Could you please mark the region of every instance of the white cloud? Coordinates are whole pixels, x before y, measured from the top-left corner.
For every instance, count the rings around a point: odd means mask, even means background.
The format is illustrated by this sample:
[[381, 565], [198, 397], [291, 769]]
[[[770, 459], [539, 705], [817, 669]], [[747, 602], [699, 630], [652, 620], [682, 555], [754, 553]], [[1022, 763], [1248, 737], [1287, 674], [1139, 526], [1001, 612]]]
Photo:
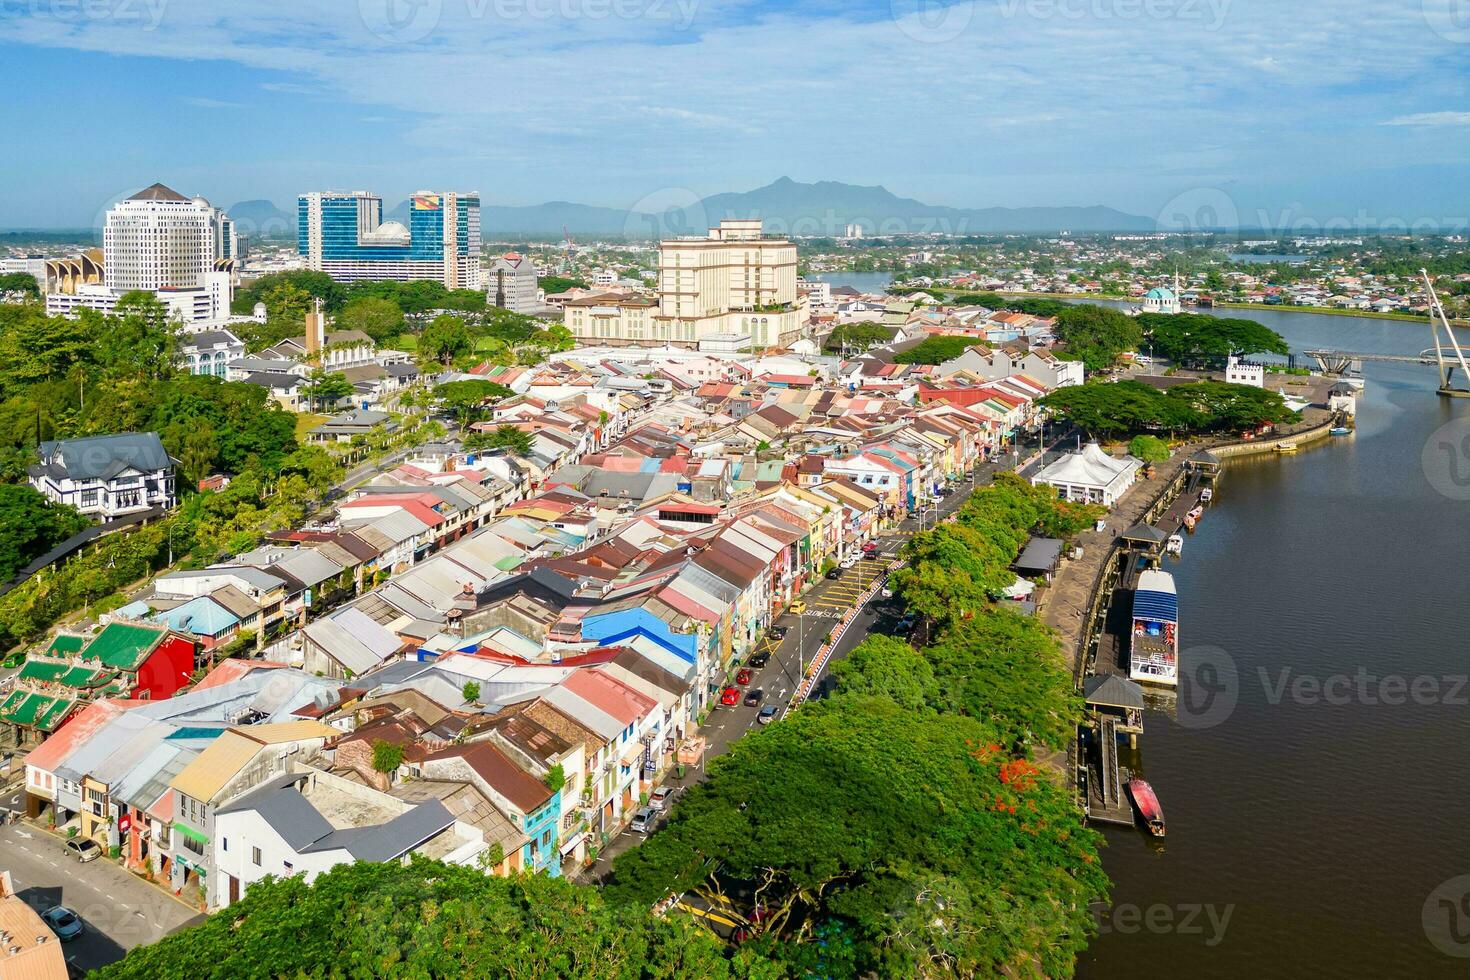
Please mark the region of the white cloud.
[[1385, 121], [1382, 125], [1391, 126], [1439, 127], [1452, 126], [1470, 126], [1470, 111], [1435, 111], [1399, 116]]

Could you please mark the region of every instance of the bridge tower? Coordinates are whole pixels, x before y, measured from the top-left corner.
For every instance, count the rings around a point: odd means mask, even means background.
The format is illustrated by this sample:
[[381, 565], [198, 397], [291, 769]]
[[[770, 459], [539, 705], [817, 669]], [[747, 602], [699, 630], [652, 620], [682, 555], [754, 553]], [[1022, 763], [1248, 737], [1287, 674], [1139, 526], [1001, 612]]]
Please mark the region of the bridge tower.
[[[1445, 397], [1470, 397], [1470, 387], [1454, 387], [1454, 373], [1457, 366], [1466, 385], [1470, 386], [1470, 365], [1467, 365], [1466, 354], [1457, 341], [1427, 270], [1420, 268], [1430, 302], [1430, 320], [1439, 375], [1438, 393]], [[1443, 345], [1440, 340], [1441, 325], [1447, 338]], [[1452, 352], [1453, 360], [1446, 357], [1447, 352]]]

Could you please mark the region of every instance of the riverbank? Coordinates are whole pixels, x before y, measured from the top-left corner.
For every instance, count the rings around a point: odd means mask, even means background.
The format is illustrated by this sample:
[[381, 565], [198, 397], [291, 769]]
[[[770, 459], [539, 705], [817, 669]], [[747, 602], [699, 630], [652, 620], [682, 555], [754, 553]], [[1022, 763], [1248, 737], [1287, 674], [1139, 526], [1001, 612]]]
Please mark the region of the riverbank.
[[1222, 459], [1274, 453], [1286, 442], [1300, 447], [1329, 437], [1334, 418], [1323, 409], [1310, 408], [1300, 423], [1280, 429], [1267, 438], [1249, 440], [1216, 438], [1195, 440], [1177, 447], [1166, 462], [1156, 465], [1153, 479], [1136, 482], [1108, 514], [1103, 530], [1084, 531], [1073, 542], [1084, 550], [1082, 557], [1064, 563], [1040, 598], [1037, 613], [1043, 622], [1058, 632], [1076, 682], [1082, 684], [1092, 642], [1110, 586], [1112, 568], [1119, 548], [1119, 535], [1136, 524], [1158, 516], [1182, 486], [1181, 474], [1186, 461], [1197, 452], [1206, 449]]
[[[1367, 311], [1316, 306], [1306, 306], [1229, 301], [1216, 301], [1212, 307], [1190, 307], [1185, 311], [1208, 313], [1213, 309], [1235, 309], [1299, 313], [1396, 321], [1426, 324], [1429, 320], [1428, 316], [1412, 313]], [[1116, 294], [1088, 293], [1064, 293], [996, 290], [990, 294], [1007, 297], [1047, 299], [1069, 302], [1101, 301], [1115, 303], [1140, 303], [1139, 297]], [[955, 298], [971, 298], [986, 294], [987, 291], [945, 291]], [[1452, 321], [1457, 326], [1466, 325], [1461, 321]]]

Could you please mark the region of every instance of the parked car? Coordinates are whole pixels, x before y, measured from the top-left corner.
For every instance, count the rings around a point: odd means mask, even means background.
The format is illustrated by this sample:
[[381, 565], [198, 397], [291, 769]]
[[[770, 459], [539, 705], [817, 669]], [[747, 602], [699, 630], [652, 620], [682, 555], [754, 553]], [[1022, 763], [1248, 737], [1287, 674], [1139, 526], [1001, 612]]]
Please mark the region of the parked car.
[[789, 612], [793, 614], [803, 614], [807, 609], [807, 603], [803, 600], [794, 600], [789, 607]]
[[738, 688], [734, 686], [727, 686], [722, 693], [720, 704], [727, 706], [732, 706], [740, 703], [740, 692]]
[[41, 913], [41, 917], [46, 924], [61, 941], [66, 942], [73, 940], [81, 936], [84, 930], [83, 922], [76, 912], [65, 906], [54, 906]]
[[829, 580], [834, 580], [841, 579], [843, 574], [843, 568], [839, 566], [834, 566], [825, 573], [825, 578]]
[[891, 599], [894, 594], [892, 588], [886, 586], [881, 589], [881, 597], [884, 599]]
[[736, 676], [736, 684], [743, 686], [747, 685], [752, 681], [753, 672], [751, 668], [747, 667], [743, 667], [738, 670]]
[[97, 859], [102, 856], [102, 848], [93, 840], [79, 837], [66, 840], [66, 849], [70, 852], [83, 864]]
[[864, 544], [862, 551], [864, 558], [871, 559], [879, 553], [880, 547], [876, 542], [870, 541]]
[[751, 655], [747, 663], [748, 667], [754, 669], [758, 669], [765, 666], [769, 663], [770, 657], [766, 651], [759, 651]]
[[639, 807], [635, 813], [628, 828], [636, 833], [647, 834], [651, 831], [654, 819], [654, 812], [649, 806]]
[[655, 811], [661, 811], [665, 810], [667, 802], [673, 795], [674, 791], [672, 787], [664, 786], [660, 786], [652, 791], [649, 799], [648, 808]]
[[781, 625], [772, 625], [768, 632], [770, 638], [776, 641], [784, 639], [788, 632], [788, 627]]
[[856, 566], [859, 559], [853, 555], [848, 555], [842, 559], [839, 567], [845, 570]]
[[766, 705], [761, 708], [757, 718], [757, 723], [763, 725], [769, 724], [776, 719], [777, 708], [773, 705]]
[[746, 695], [744, 699], [744, 704], [748, 706], [755, 706], [760, 705], [763, 699], [763, 689], [752, 689]]

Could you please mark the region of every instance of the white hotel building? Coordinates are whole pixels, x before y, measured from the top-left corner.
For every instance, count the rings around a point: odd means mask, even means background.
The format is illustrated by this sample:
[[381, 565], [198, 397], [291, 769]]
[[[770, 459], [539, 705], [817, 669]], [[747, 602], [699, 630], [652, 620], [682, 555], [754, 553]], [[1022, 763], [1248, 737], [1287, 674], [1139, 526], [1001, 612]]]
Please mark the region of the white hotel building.
[[800, 338], [807, 318], [806, 298], [797, 291], [797, 248], [789, 239], [763, 236], [760, 219], [725, 219], [705, 236], [671, 238], [660, 243], [657, 302], [613, 296], [591, 296], [566, 303], [564, 321], [571, 334], [584, 344], [697, 347], [699, 341], [712, 335], [740, 335], [754, 348], [786, 347]]
[[239, 248], [231, 219], [203, 198], [188, 198], [161, 184], [154, 184], [112, 207], [106, 215], [103, 237], [102, 283], [77, 283], [69, 290], [47, 292], [47, 314], [71, 315], [84, 307], [111, 314], [121, 296], [133, 290], [153, 292], [182, 323], [227, 317], [233, 294], [233, 264]]

